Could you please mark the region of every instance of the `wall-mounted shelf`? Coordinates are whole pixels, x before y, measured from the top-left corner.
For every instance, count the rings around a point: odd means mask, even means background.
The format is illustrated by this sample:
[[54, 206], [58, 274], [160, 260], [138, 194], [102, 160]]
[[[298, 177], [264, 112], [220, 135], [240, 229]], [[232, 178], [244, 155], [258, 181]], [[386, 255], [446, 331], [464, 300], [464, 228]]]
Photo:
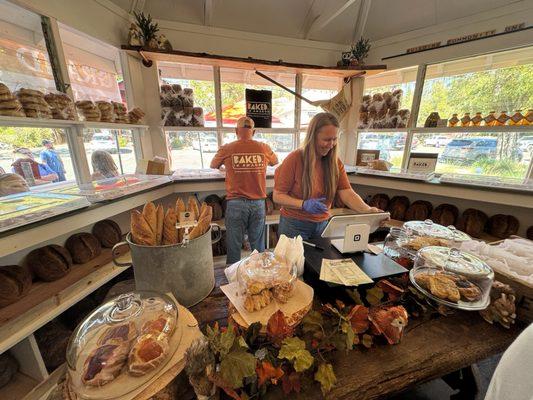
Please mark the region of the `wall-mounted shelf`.
[[161, 127], [165, 132], [172, 131], [182, 131], [201, 132], [216, 132], [218, 128], [214, 127], [204, 127], [184, 126], [161, 126]]
[[150, 128], [147, 125], [122, 123], [106, 122], [81, 121], [84, 128], [99, 129], [146, 129]]
[[81, 124], [79, 121], [67, 120], [47, 119], [43, 119], [24, 117], [16, 117], [0, 116], [0, 126], [13, 127], [29, 127], [52, 128], [66, 128]]
[[410, 128], [404, 127], [406, 128], [384, 128], [376, 129], [368, 128], [360, 129], [356, 129], [357, 132], [362, 133], [394, 133], [398, 132], [400, 133], [404, 133]]
[[458, 127], [445, 127], [427, 128], [421, 127], [413, 128], [409, 129], [417, 133], [488, 133], [511, 132], [533, 132], [533, 125], [506, 125], [504, 126], [480, 126]]

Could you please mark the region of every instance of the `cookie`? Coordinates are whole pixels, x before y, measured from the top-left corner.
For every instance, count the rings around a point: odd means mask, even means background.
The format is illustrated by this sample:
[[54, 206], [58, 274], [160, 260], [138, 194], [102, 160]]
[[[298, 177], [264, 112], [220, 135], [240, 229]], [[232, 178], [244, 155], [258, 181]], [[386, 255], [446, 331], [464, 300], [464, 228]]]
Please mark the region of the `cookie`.
[[462, 299], [466, 301], [472, 302], [480, 300], [482, 292], [479, 287], [466, 279], [459, 279], [455, 281], [456, 287], [457, 287]]
[[438, 274], [430, 277], [429, 280], [429, 289], [432, 294], [439, 298], [453, 302], [458, 302], [461, 297], [458, 289], [453, 279], [442, 274]]

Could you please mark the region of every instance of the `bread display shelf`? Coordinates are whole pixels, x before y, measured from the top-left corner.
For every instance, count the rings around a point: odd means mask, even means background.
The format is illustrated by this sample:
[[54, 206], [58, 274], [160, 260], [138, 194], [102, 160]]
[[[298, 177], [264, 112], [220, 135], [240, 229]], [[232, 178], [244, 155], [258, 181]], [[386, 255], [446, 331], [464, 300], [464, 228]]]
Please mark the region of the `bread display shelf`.
[[11, 400], [21, 399], [29, 393], [37, 386], [39, 382], [32, 378], [22, 373], [18, 372], [16, 374], [8, 384], [0, 389], [0, 399]]
[[533, 132], [533, 125], [505, 125], [503, 126], [479, 126], [457, 127], [442, 127], [428, 128], [420, 127], [416, 128], [404, 129], [404, 130], [409, 130], [416, 133], [471, 133], [477, 132], [481, 133], [486, 132], [486, 133], [509, 132]]
[[91, 129], [106, 129], [104, 128], [113, 129], [148, 129], [148, 125], [136, 124], [121, 123], [107, 122], [83, 121], [79, 122], [82, 124], [84, 128]]
[[67, 128], [78, 127], [98, 129], [103, 129], [107, 128], [112, 129], [148, 129], [148, 125], [105, 122], [77, 121], [73, 120], [46, 119], [36, 118], [0, 116], [0, 126], [13, 127], [28, 127], [51, 128], [58, 128], [62, 129]]
[[[28, 295], [24, 297], [15, 303], [0, 309], [0, 353], [5, 351], [60, 314], [74, 304], [125, 270], [125, 268], [117, 267], [113, 264], [110, 249], [103, 249], [101, 255], [85, 264], [75, 264], [66, 276], [53, 282], [35, 282]], [[123, 258], [129, 258], [129, 252], [123, 252]]]

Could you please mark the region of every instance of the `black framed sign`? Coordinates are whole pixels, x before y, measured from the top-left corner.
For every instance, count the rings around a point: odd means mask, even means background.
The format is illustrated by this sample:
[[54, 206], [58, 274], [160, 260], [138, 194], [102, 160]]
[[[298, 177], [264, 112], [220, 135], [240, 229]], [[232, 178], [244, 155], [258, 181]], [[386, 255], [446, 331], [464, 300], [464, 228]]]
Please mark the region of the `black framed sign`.
[[272, 122], [272, 92], [268, 90], [262, 90], [246, 89], [246, 116], [252, 118], [256, 128], [271, 128]]
[[409, 158], [408, 167], [408, 172], [423, 173], [431, 173], [435, 171], [436, 166], [438, 159], [439, 153], [411, 153]]

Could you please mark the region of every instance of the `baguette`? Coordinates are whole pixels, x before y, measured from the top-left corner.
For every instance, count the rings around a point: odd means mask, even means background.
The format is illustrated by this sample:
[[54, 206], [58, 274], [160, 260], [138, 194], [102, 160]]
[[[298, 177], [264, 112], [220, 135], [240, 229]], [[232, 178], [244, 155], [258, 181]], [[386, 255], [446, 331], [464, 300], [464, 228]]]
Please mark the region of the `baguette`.
[[207, 205], [207, 203], [206, 202], [202, 202], [199, 213], [199, 216], [200, 214], [199, 218], [203, 215], [206, 209]]
[[193, 213], [194, 214], [194, 218], [197, 222], [199, 219], [200, 215], [198, 202], [194, 196], [189, 196], [188, 201], [188, 211]]
[[175, 210], [173, 208], [169, 208], [166, 213], [164, 220], [163, 228], [162, 243], [164, 245], [175, 244], [179, 243], [178, 238], [178, 232], [175, 225], [176, 225], [177, 219]]
[[156, 245], [156, 237], [155, 232], [153, 232], [150, 226], [142, 214], [137, 210], [133, 210], [131, 213], [131, 234], [133, 242], [137, 244], [142, 245], [152, 246]]
[[158, 205], [156, 209], [156, 241], [157, 245], [161, 245], [162, 241], [163, 228], [164, 222], [164, 210], [162, 205]]
[[178, 243], [182, 243], [184, 237], [185, 229], [183, 228], [181, 228], [177, 230], [178, 236]]
[[156, 234], [157, 230], [157, 214], [155, 205], [151, 202], [147, 202], [149, 203], [146, 203], [143, 209], [142, 213], [145, 219], [149, 225], [153, 233]]
[[189, 235], [189, 239], [194, 239], [202, 235], [208, 231], [209, 229], [212, 217], [212, 208], [208, 205], [205, 211], [203, 216], [202, 215], [198, 221], [198, 223], [192, 230]]
[[178, 197], [177, 201], [176, 202], [175, 210], [178, 221], [180, 220], [181, 213], [187, 211], [183, 200], [182, 199]]

